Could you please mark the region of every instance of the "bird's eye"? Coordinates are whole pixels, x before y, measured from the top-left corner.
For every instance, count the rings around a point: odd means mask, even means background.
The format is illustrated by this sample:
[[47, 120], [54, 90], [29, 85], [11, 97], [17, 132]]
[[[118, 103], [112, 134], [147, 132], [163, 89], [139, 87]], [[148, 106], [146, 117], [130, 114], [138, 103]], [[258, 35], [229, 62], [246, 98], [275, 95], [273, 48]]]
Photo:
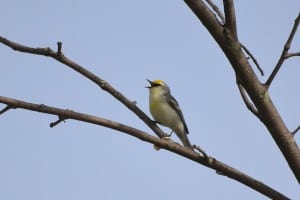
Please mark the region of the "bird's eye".
[[161, 84], [155, 83], [154, 82], [153, 87], [157, 87], [162, 85]]

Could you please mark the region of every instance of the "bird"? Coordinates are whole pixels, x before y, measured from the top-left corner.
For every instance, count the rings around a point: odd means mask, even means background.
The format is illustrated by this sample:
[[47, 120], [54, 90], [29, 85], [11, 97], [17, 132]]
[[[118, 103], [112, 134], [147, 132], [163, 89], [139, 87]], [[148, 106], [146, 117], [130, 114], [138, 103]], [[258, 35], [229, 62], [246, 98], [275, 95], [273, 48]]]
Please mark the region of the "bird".
[[171, 129], [170, 137], [174, 131], [184, 146], [193, 149], [192, 145], [187, 136], [189, 132], [183, 114], [177, 101], [171, 94], [169, 86], [162, 80], [158, 80], [150, 81], [149, 79], [145, 79], [149, 82], [150, 86], [145, 87], [149, 89], [149, 106], [150, 112], [156, 122]]

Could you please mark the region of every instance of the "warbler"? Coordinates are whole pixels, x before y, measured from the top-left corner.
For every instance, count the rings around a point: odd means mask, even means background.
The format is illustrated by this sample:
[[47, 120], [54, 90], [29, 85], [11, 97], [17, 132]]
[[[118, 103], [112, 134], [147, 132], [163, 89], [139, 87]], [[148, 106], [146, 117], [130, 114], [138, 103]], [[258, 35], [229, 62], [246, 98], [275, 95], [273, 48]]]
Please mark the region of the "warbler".
[[187, 136], [188, 132], [188, 129], [183, 115], [178, 103], [175, 98], [171, 94], [170, 89], [166, 83], [161, 80], [157, 80], [151, 81], [147, 79], [147, 80], [151, 85], [146, 87], [149, 88], [149, 106], [151, 114], [155, 120], [155, 121], [164, 126], [168, 127], [172, 130], [170, 136], [174, 131], [185, 147], [193, 149], [191, 144]]

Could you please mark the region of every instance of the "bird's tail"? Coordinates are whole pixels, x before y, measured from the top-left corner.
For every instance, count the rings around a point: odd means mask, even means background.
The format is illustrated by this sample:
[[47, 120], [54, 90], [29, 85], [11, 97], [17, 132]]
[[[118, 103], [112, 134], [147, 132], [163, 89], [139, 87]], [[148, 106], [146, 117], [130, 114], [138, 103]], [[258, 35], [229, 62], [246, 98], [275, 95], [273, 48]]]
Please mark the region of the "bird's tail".
[[193, 147], [191, 143], [188, 138], [187, 134], [185, 132], [183, 133], [176, 133], [179, 138], [185, 147], [187, 147], [191, 149], [193, 149]]

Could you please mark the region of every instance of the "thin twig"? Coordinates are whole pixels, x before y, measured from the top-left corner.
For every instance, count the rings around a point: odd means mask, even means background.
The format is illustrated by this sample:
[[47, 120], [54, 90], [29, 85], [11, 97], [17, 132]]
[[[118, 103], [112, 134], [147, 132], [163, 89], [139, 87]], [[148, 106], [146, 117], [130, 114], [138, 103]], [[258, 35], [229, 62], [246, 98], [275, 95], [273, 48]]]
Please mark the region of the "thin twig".
[[262, 69], [253, 55], [242, 43], [241, 45], [242, 49], [249, 55], [253, 62], [255, 64], [261, 75], [262, 76], [264, 76], [264, 73]]
[[80, 121], [98, 125], [113, 129], [127, 134], [165, 149], [189, 159], [205, 166], [223, 174], [232, 179], [233, 179], [250, 187], [273, 199], [289, 199], [287, 197], [270, 187], [259, 181], [234, 168], [223, 163], [210, 156], [205, 157], [201, 156], [196, 152], [169, 140], [161, 139], [157, 137], [151, 135], [138, 129], [131, 127], [121, 123], [98, 117], [82, 113], [77, 112], [70, 110], [62, 109], [45, 105], [31, 103], [10, 98], [6, 97], [0, 96], [0, 102], [12, 107], [24, 109], [42, 113], [45, 113], [58, 116], [61, 116], [61, 118], [77, 120]]
[[4, 113], [10, 109], [11, 109], [11, 107], [7, 105], [6, 107], [1, 110], [0, 111], [0, 115]]
[[295, 130], [290, 133], [295, 136], [298, 131], [300, 130], [300, 126], [298, 126]]
[[49, 126], [52, 128], [62, 122], [65, 122], [65, 118], [61, 116], [59, 116], [57, 121], [51, 122]]
[[58, 41], [60, 42], [57, 42], [57, 54], [61, 56], [62, 56], [62, 42]]
[[206, 0], [207, 4], [211, 7], [220, 19], [222, 24], [225, 24], [225, 18], [223, 14], [215, 3], [210, 0]]
[[300, 12], [295, 20], [295, 21], [289, 36], [284, 46], [280, 57], [274, 69], [269, 77], [265, 83], [266, 87], [270, 87], [271, 84], [274, 79], [279, 71], [282, 65], [287, 58], [291, 57], [293, 56], [288, 56], [288, 52], [291, 46], [291, 44], [300, 22]]
[[285, 57], [285, 59], [292, 58], [290, 57], [300, 56], [300, 52], [297, 52], [293, 53], [288, 53]]

